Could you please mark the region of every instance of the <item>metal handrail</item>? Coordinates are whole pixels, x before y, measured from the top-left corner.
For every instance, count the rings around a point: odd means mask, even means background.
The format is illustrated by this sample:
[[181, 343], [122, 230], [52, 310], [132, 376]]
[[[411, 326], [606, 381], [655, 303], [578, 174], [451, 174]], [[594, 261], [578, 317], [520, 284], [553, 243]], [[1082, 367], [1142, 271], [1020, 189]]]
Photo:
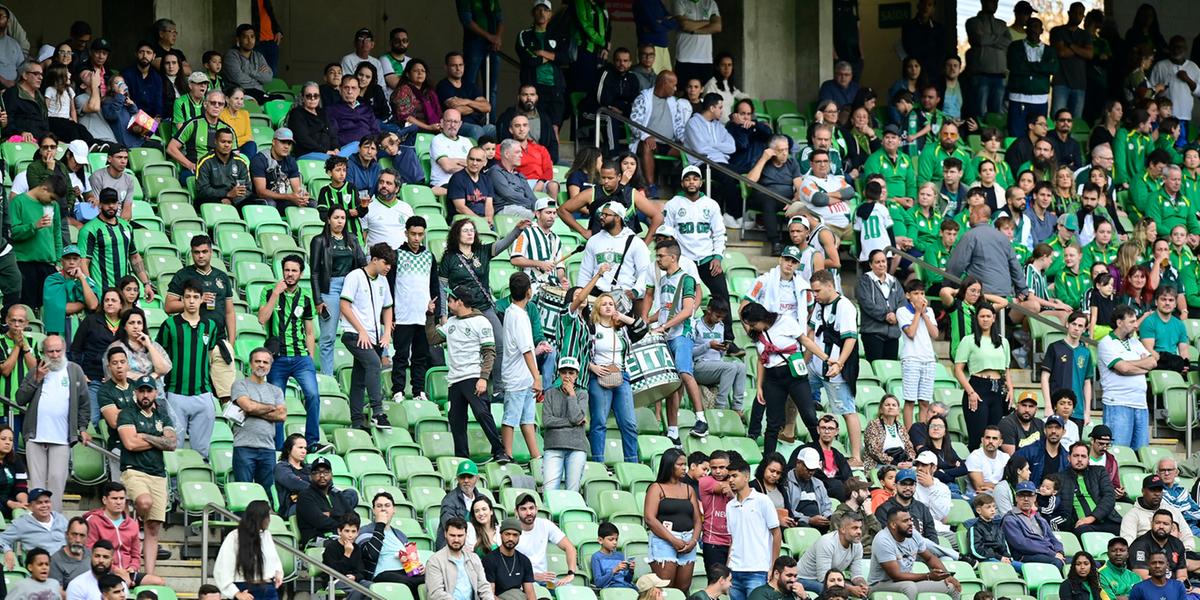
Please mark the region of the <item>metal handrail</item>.
[[[274, 538], [275, 545], [297, 558], [297, 570], [301, 562], [306, 562], [331, 577], [328, 594], [330, 600], [335, 600], [335, 587], [331, 579], [336, 579], [345, 583], [353, 590], [375, 600], [388, 600], [384, 596], [371, 591], [366, 587], [327, 565], [321, 561], [309, 556], [303, 550]], [[240, 522], [240, 518], [232, 512], [221, 506], [210, 502], [202, 509], [202, 517], [201, 544], [202, 548], [201, 561], [201, 585], [209, 582], [208, 566], [209, 560], [209, 513], [216, 513], [227, 520], [235, 523]]]
[[1188, 402], [1185, 410], [1186, 416], [1186, 429], [1185, 440], [1186, 456], [1190, 459], [1192, 455], [1193, 431], [1195, 404], [1199, 396], [1197, 393], [1200, 389], [1200, 385], [1192, 384], [1188, 386], [1187, 395]]

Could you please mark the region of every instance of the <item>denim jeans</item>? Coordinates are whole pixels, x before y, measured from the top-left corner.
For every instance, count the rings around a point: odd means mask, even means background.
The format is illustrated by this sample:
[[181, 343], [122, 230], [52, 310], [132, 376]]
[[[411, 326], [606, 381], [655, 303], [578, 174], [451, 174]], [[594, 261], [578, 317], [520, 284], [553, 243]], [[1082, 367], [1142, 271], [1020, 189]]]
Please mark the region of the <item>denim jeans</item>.
[[587, 457], [585, 452], [576, 450], [546, 449], [543, 454], [543, 464], [544, 486], [545, 490], [555, 490], [565, 488], [571, 491], [579, 492]]
[[91, 414], [91, 424], [97, 427], [101, 417], [98, 402], [98, 392], [103, 382], [97, 379], [88, 382], [88, 391]]
[[260, 53], [274, 74], [278, 71], [278, 66], [279, 44], [273, 39], [268, 40], [261, 40], [256, 43], [254, 49]]
[[623, 456], [625, 462], [638, 463], [639, 459], [637, 439], [637, 425], [633, 402], [633, 396], [628, 371], [623, 376], [623, 383], [615, 388], [604, 388], [599, 384], [598, 377], [592, 376], [588, 382], [590, 418], [589, 437], [593, 461], [605, 462], [606, 423], [610, 412], [614, 414], [621, 433]]
[[1105, 403], [1103, 407], [1104, 422], [1112, 429], [1112, 443], [1116, 445], [1127, 446], [1135, 451], [1149, 444], [1148, 409], [1112, 405]]
[[755, 589], [767, 583], [767, 572], [754, 572], [732, 571], [732, 585], [729, 591], [730, 600], [746, 600], [750, 593]]
[[1086, 89], [1073, 89], [1065, 85], [1054, 85], [1052, 88], [1052, 102], [1051, 117], [1062, 108], [1066, 108], [1071, 111], [1072, 116], [1077, 119], [1081, 119], [1086, 95]]
[[[278, 600], [278, 592], [272, 583], [254, 584], [249, 584], [242, 582], [235, 583], [239, 591], [249, 591], [256, 600]], [[272, 577], [274, 574], [264, 574], [264, 577]]]
[[1031, 104], [1014, 101], [1010, 99], [1008, 105], [1008, 137], [1019, 137], [1023, 135], [1027, 132], [1027, 119], [1029, 115], [1038, 114], [1043, 115], [1047, 114], [1047, 104], [1043, 103], [1039, 104]]
[[[488, 96], [491, 106], [491, 114], [495, 114], [497, 103], [497, 97], [499, 84], [500, 62], [498, 53], [490, 51], [488, 41], [479, 38], [464, 41], [463, 49], [464, 61], [464, 81], [478, 83], [480, 89], [490, 88]], [[484, 62], [486, 58], [490, 63], [490, 81], [485, 81]]]
[[537, 363], [539, 371], [542, 375], [543, 389], [547, 389], [552, 388], [557, 377], [557, 365], [558, 353], [552, 346], [551, 350], [537, 359]]
[[265, 490], [271, 490], [274, 486], [274, 469], [277, 457], [276, 453], [270, 449], [241, 447], [235, 446], [233, 450], [233, 480], [240, 482], [254, 482], [262, 485]]
[[329, 293], [321, 293], [320, 303], [325, 303], [329, 318], [320, 318], [320, 335], [318, 341], [321, 369], [321, 373], [328, 375], [334, 375], [334, 352], [335, 340], [339, 332], [340, 318], [340, 296], [344, 283], [345, 277], [331, 277], [329, 285]]
[[490, 124], [484, 125], [479, 125], [475, 123], [464, 122], [461, 126], [459, 134], [476, 140], [486, 135], [494, 137], [497, 134], [495, 125]]
[[972, 103], [968, 113], [980, 119], [989, 113], [1000, 113], [1004, 107], [1005, 77], [1001, 74], [975, 74], [970, 79], [971, 98], [967, 101]]
[[[301, 389], [305, 408], [306, 418], [305, 438], [310, 447], [315, 447], [320, 437], [320, 398], [315, 366], [311, 356], [280, 356], [276, 357], [267, 378], [269, 383], [286, 391], [287, 383], [290, 378], [295, 378]], [[283, 422], [276, 422], [276, 450], [281, 450], [285, 439]]]

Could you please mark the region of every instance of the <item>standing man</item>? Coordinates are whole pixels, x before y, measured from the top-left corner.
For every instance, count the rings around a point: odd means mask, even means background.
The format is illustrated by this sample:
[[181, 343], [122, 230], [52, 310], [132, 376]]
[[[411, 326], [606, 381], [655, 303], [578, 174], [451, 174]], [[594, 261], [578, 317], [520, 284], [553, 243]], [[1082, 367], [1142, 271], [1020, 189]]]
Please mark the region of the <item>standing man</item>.
[[512, 456], [514, 430], [518, 425], [533, 458], [540, 458], [535, 431], [535, 404], [542, 394], [543, 384], [535, 355], [532, 326], [526, 308], [532, 298], [531, 281], [526, 273], [513, 273], [509, 280], [511, 302], [504, 313], [504, 328], [501, 371], [504, 393], [504, 410], [501, 434], [505, 455]]
[[1004, 93], [1004, 80], [1007, 69], [1007, 49], [1012, 40], [1007, 31], [1007, 24], [995, 16], [998, 8], [998, 0], [981, 0], [979, 13], [966, 21], [965, 26], [969, 47], [966, 53], [966, 73], [970, 82], [971, 95], [964, 113], [968, 116], [981, 119], [989, 113], [1000, 113], [1003, 107]]
[[[0, 337], [0, 396], [13, 399], [26, 376], [37, 368], [41, 356], [34, 338], [26, 333], [29, 323], [29, 310], [23, 305], [16, 305], [10, 308], [5, 319], [6, 329]], [[6, 409], [15, 432], [21, 433], [23, 416]]]
[[86, 431], [91, 418], [87, 379], [80, 366], [67, 360], [64, 340], [61, 336], [51, 334], [42, 343], [43, 358], [32, 373], [22, 382], [15, 395], [16, 404], [26, 408], [22, 434], [26, 442], [29, 488], [45, 488], [52, 493], [54, 509], [61, 510], [63, 493], [70, 470], [69, 465], [71, 448], [76, 442], [90, 443], [92, 438]]
[[[556, 201], [550, 198], [539, 198], [535, 205], [534, 218], [535, 226], [523, 229], [517, 238], [510, 252], [512, 266], [522, 269], [531, 279], [535, 296], [543, 285], [569, 287], [566, 270], [564, 266], [560, 239], [553, 229], [558, 208]], [[543, 318], [543, 326], [547, 325]]]
[[[654, 302], [643, 302], [643, 321], [654, 324], [650, 332], [663, 336], [697, 417], [691, 435], [701, 438], [706, 437], [708, 426], [702, 416], [704, 411], [703, 399], [693, 373], [693, 344], [691, 339], [692, 321], [698, 302], [697, 281], [680, 267], [680, 245], [671, 240], [664, 240], [656, 243], [656, 264], [662, 272], [662, 276], [647, 289], [647, 296], [654, 298]], [[676, 390], [666, 398], [667, 437], [678, 447], [682, 447], [679, 437], [678, 416], [680, 401], [680, 391]], [[658, 308], [656, 315], [651, 316], [651, 304]]]
[[1050, 45], [1057, 54], [1058, 68], [1054, 75], [1052, 111], [1057, 114], [1060, 109], [1068, 109], [1072, 115], [1082, 116], [1087, 85], [1087, 73], [1088, 63], [1093, 56], [1091, 35], [1081, 27], [1087, 10], [1083, 2], [1072, 2], [1069, 8], [1067, 22], [1050, 30]]
[[[1066, 323], [1067, 329], [1065, 337], [1052, 343], [1045, 352], [1040, 369], [1040, 384], [1043, 398], [1050, 399], [1052, 391], [1071, 389], [1078, 400], [1071, 418], [1081, 431], [1086, 423], [1090, 421], [1090, 416], [1096, 367], [1090, 350], [1082, 344], [1081, 339], [1088, 323], [1088, 316], [1080, 311], [1074, 311], [1069, 315]], [[1045, 411], [1047, 417], [1053, 414], [1053, 408], [1048, 400]]]
[[828, 396], [830, 405], [834, 412], [842, 415], [847, 425], [851, 452], [850, 466], [854, 467], [862, 464], [862, 432], [855, 405], [853, 392], [858, 378], [858, 338], [857, 309], [853, 303], [838, 292], [834, 284], [833, 276], [827, 269], [813, 273], [810, 282], [815, 300], [808, 323], [810, 334], [815, 342], [823, 347], [824, 357], [814, 354], [809, 363], [809, 381], [814, 390], [823, 390]]
[[601, 292], [618, 294], [618, 307], [622, 306], [623, 299], [631, 302], [642, 298], [651, 269], [649, 250], [643, 241], [635, 236], [632, 230], [624, 226], [624, 215], [628, 208], [616, 201], [610, 201], [600, 207], [597, 215], [603, 229], [588, 239], [576, 281], [576, 285], [585, 285], [602, 265], [610, 265], [609, 273], [602, 273], [595, 287]]
[[217, 329], [209, 357], [208, 378], [212, 379], [212, 390], [223, 404], [230, 400], [230, 391], [234, 378], [232, 340], [236, 339], [236, 315], [234, 307], [232, 281], [226, 273], [212, 265], [212, 240], [206, 235], [195, 235], [190, 240], [192, 264], [185, 267], [173, 276], [168, 286], [164, 310], [169, 315], [182, 313], [184, 309], [183, 292], [185, 282], [198, 281], [202, 295], [199, 309], [201, 318], [214, 321]]
[[772, 502], [764, 494], [750, 488], [750, 467], [742, 457], [736, 455], [730, 460], [728, 483], [733, 496], [726, 505], [726, 516], [731, 542], [727, 564], [732, 573], [731, 600], [747, 600], [750, 592], [767, 583], [767, 576], [772, 564], [779, 556], [782, 540], [779, 518]]
[[[463, 53], [465, 62], [464, 79], [475, 84], [481, 80], [485, 82], [483, 88], [494, 111], [498, 95], [500, 66], [499, 51], [502, 47], [505, 24], [499, 0], [455, 0], [459, 20], [463, 28]], [[488, 62], [485, 70], [484, 61]]]
[[[103, 418], [110, 432], [115, 432], [120, 411], [129, 406], [135, 405], [133, 385], [128, 376], [129, 368], [129, 358], [125, 345], [114, 345], [109, 347], [105, 355], [107, 377], [96, 393], [99, 416]], [[110, 435], [106, 448], [118, 455], [116, 459], [108, 459], [110, 473], [119, 473], [120, 440], [118, 435]], [[138, 337], [137, 341], [147, 347], [152, 343], [147, 334], [143, 330]]]
[[256, 482], [266, 490], [274, 489], [275, 446], [282, 445], [282, 436], [278, 432], [287, 416], [282, 386], [268, 382], [268, 376], [274, 373], [272, 353], [264, 348], [258, 348], [250, 353], [250, 376], [236, 381], [233, 385], [233, 401], [241, 411], [240, 420], [233, 418], [233, 481]]
[[364, 395], [370, 395], [373, 424], [380, 429], [390, 429], [391, 425], [382, 405], [381, 358], [383, 351], [392, 343], [393, 311], [393, 295], [386, 276], [396, 262], [396, 253], [388, 243], [376, 243], [370, 247], [370, 256], [367, 266], [353, 271], [346, 276], [340, 300], [342, 342], [354, 358], [349, 395], [352, 427], [367, 430], [363, 411]]
[[1149, 444], [1149, 413], [1145, 400], [1147, 389], [1147, 374], [1157, 366], [1157, 354], [1144, 346], [1135, 338], [1137, 319], [1133, 308], [1122, 304], [1113, 310], [1113, 331], [1098, 342], [1098, 352], [1104, 421], [1113, 431], [1113, 443], [1137, 450]]
[[705, 570], [710, 572], [713, 565], [725, 565], [728, 561], [729, 549], [732, 542], [727, 523], [727, 505], [734, 494], [728, 481], [730, 458], [725, 450], [716, 450], [709, 457], [709, 474], [699, 479], [699, 497], [703, 514], [701, 545], [705, 562]]
[[157, 386], [153, 378], [144, 376], [135, 383], [136, 407], [128, 407], [122, 410], [118, 419], [118, 431], [122, 445], [121, 461], [122, 481], [131, 497], [138, 517], [144, 521], [144, 553], [147, 575], [154, 575], [158, 551], [158, 539], [162, 524], [165, 520], [168, 501], [167, 490], [167, 474], [162, 452], [174, 451], [178, 443], [173, 423], [167, 411], [157, 405]]
[[425, 385], [425, 375], [430, 362], [429, 344], [424, 331], [425, 319], [424, 308], [433, 300], [438, 308], [434, 311], [440, 315], [441, 291], [439, 279], [437, 258], [428, 247], [423, 244], [427, 225], [423, 216], [412, 216], [407, 219], [405, 226], [405, 243], [396, 250], [395, 281], [393, 297], [407, 300], [394, 306], [392, 381], [393, 401], [399, 402], [405, 399], [406, 370], [411, 370], [412, 389], [410, 398], [418, 400], [426, 400]]
[[215, 385], [211, 382], [209, 356], [218, 342], [219, 326], [215, 320], [204, 317], [200, 311], [203, 297], [203, 287], [201, 281], [190, 279], [182, 285], [182, 312], [168, 318], [160, 328], [156, 340], [165, 350], [174, 367], [165, 376], [167, 410], [171, 413], [173, 426], [178, 428], [177, 447], [182, 447], [185, 438], [189, 439], [191, 447], [207, 460], [215, 416], [213, 393]]
[[129, 222], [119, 216], [120, 200], [118, 192], [110, 188], [103, 188], [99, 194], [99, 213], [97, 217], [86, 222], [79, 233], [79, 239], [84, 249], [82, 269], [100, 284], [101, 289], [116, 288], [120, 279], [130, 273], [134, 273], [143, 286], [146, 302], [154, 300], [154, 287], [146, 270], [143, 260], [134, 243], [133, 228]]
[[[69, 191], [66, 180], [58, 173], [49, 176], [40, 184], [10, 200], [12, 253], [15, 257], [20, 276], [9, 281], [19, 280], [21, 284], [20, 303], [39, 310], [43, 304], [44, 280], [55, 273], [55, 264], [61, 259], [63, 252], [62, 219], [58, 199], [64, 197]], [[6, 295], [5, 303], [11, 307], [12, 301]], [[12, 286], [5, 284], [6, 289]]]
[[1178, 118], [1180, 123], [1180, 133], [1177, 145], [1182, 147], [1190, 137], [1190, 122], [1194, 104], [1198, 91], [1197, 83], [1200, 79], [1200, 66], [1188, 58], [1189, 48], [1186, 38], [1177, 34], [1170, 39], [1169, 44], [1168, 56], [1155, 64], [1149, 75], [1150, 85], [1155, 88], [1165, 85], [1165, 95], [1172, 103], [1172, 114]]
[[[676, 40], [675, 70], [682, 81], [697, 79], [703, 82], [708, 80], [713, 74], [713, 53], [712, 34], [722, 33], [722, 20], [715, 0], [672, 0], [672, 12], [680, 30]], [[735, 596], [732, 600], [745, 600]]]
[[[294, 377], [299, 385], [304, 398], [306, 418], [305, 436], [309, 446], [315, 450], [319, 446], [321, 405], [314, 361], [316, 332], [314, 324], [316, 313], [314, 300], [300, 281], [304, 268], [304, 260], [300, 255], [291, 254], [284, 257], [281, 263], [283, 278], [272, 289], [264, 289], [257, 315], [259, 323], [265, 327], [269, 337], [266, 342], [269, 372], [267, 379], [271, 385], [281, 390], [286, 389], [288, 380]], [[285, 438], [282, 419], [275, 420], [275, 448], [281, 450]], [[287, 417], [285, 408], [282, 417]]]
[[1046, 116], [1050, 92], [1050, 77], [1058, 71], [1058, 58], [1056, 50], [1042, 43], [1043, 24], [1039, 18], [1029, 18], [1025, 26], [1026, 37], [1013, 41], [1008, 48], [1006, 56], [1009, 73], [1007, 90], [1009, 103], [1007, 119], [1010, 137], [1020, 137], [1024, 132], [1024, 126], [1032, 116]]
[[[394, 251], [398, 250], [407, 238], [406, 230], [408, 221], [414, 214], [412, 207], [397, 196], [400, 186], [400, 176], [394, 169], [386, 168], [381, 171], [376, 184], [375, 197], [365, 209], [360, 210], [360, 219], [365, 230], [366, 244], [369, 249], [378, 244], [385, 244]], [[387, 281], [390, 287], [394, 287], [396, 273], [387, 271]]]

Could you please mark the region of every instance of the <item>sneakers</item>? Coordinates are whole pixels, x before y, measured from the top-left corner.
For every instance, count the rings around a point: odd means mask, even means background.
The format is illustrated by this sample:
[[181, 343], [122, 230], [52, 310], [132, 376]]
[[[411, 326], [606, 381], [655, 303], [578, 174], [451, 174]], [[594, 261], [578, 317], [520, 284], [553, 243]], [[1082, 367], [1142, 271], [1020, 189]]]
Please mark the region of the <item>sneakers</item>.
[[405, 401], [405, 395], [402, 391], [395, 393], [392, 397], [392, 401], [397, 403]]
[[733, 342], [728, 342], [727, 346], [726, 355], [732, 357], [737, 358], [741, 358], [745, 356], [745, 351], [746, 350], [742, 349]]
[[676, 449], [682, 450], [683, 448], [682, 442], [678, 436], [673, 437], [669, 436], [668, 437], [669, 440]]
[[424, 391], [419, 394], [415, 395], [412, 399], [416, 401], [428, 402], [429, 401]]
[[690, 431], [690, 435], [694, 437], [701, 438], [707, 437], [709, 428], [705, 420], [697, 420]]
[[334, 446], [327, 443], [319, 442], [314, 445], [307, 450], [311, 453], [322, 453], [334, 450]]
[[388, 418], [386, 414], [380, 414], [373, 417], [372, 422], [375, 428], [383, 430], [390, 430], [392, 427]]
[[727, 229], [740, 229], [740, 222], [728, 214], [723, 214], [723, 220], [725, 225]]
[[490, 462], [494, 462], [500, 465], [505, 465], [509, 464], [513, 462], [513, 457], [503, 453], [499, 453], [492, 456]]
[[160, 545], [157, 550], [156, 556], [157, 560], [169, 560], [172, 556], [172, 552], [168, 549]]

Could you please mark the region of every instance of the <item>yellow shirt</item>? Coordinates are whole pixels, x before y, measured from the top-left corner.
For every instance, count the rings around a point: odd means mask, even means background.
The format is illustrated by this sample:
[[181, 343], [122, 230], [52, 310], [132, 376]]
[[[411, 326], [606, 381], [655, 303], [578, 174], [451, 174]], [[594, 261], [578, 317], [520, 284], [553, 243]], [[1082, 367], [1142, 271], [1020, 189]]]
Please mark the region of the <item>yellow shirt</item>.
[[243, 109], [236, 116], [232, 114], [227, 105], [219, 115], [219, 119], [230, 126], [233, 130], [235, 134], [235, 139], [239, 140], [243, 143], [254, 140], [253, 137], [249, 112]]

